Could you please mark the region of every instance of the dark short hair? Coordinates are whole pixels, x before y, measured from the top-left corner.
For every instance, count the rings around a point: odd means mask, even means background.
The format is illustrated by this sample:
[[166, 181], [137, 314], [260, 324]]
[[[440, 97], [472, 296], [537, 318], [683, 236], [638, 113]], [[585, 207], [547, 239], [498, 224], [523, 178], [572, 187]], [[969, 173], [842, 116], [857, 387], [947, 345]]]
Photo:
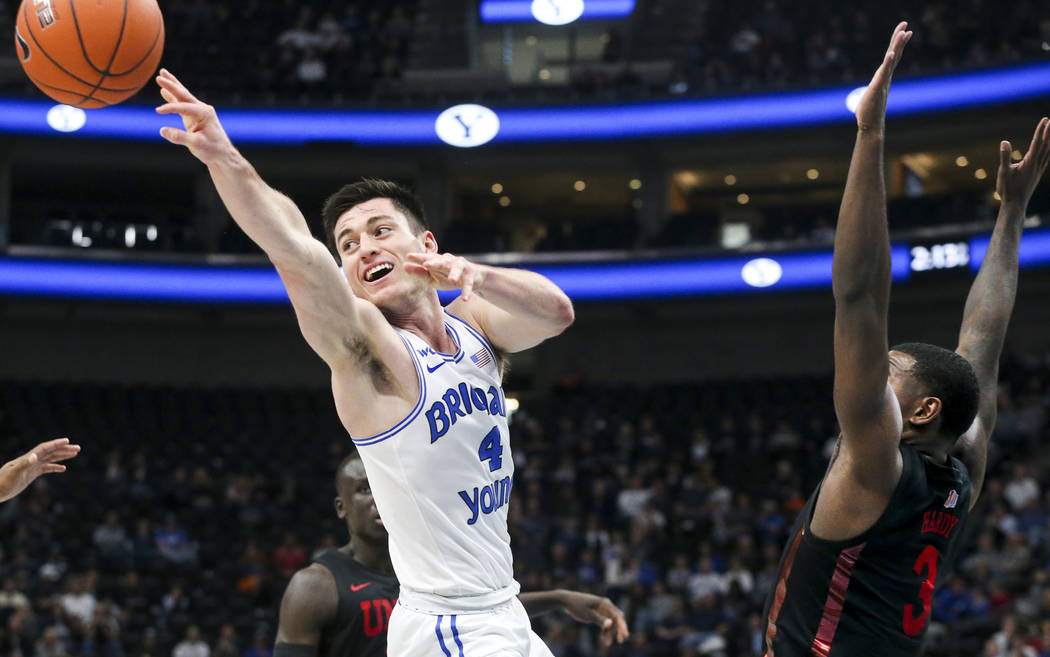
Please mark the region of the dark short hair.
[[964, 357], [948, 349], [925, 343], [903, 343], [891, 349], [911, 356], [916, 360], [912, 373], [923, 386], [927, 395], [941, 399], [942, 434], [955, 439], [969, 429], [977, 412], [980, 392], [979, 384], [972, 366]]
[[357, 460], [361, 460], [359, 453], [355, 450], [354, 450], [341, 460], [336, 470], [334, 481], [336, 492], [339, 493], [339, 484], [341, 476], [346, 466], [351, 462]]
[[419, 234], [429, 229], [421, 199], [411, 190], [397, 183], [378, 179], [364, 178], [359, 181], [345, 185], [327, 199], [323, 207], [322, 213], [326, 242], [332, 253], [338, 257], [338, 248], [335, 242], [334, 232], [337, 221], [345, 212], [362, 203], [378, 198], [390, 198], [395, 208], [406, 215], [415, 234]]

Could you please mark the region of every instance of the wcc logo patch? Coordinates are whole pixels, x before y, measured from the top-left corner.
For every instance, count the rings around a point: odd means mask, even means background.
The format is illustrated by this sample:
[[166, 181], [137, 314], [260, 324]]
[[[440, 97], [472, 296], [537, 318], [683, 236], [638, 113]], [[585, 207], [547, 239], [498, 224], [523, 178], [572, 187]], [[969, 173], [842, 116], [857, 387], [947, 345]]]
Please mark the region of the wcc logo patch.
[[944, 504], [944, 508], [949, 509], [955, 508], [957, 504], [959, 497], [958, 493], [953, 488], [948, 495]]
[[20, 33], [16, 25], [15, 32], [15, 36], [19, 51], [21, 61], [25, 62], [29, 61], [31, 57], [31, 53], [28, 42], [25, 39]]

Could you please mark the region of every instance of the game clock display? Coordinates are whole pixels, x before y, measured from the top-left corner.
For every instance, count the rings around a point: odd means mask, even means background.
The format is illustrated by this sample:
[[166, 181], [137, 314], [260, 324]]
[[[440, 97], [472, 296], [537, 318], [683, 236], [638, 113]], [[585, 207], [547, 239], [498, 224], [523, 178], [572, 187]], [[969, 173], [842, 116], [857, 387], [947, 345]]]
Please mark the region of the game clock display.
[[942, 270], [965, 269], [970, 266], [970, 244], [966, 241], [956, 241], [952, 242], [944, 242], [917, 244], [911, 246], [909, 250], [910, 260], [910, 272], [919, 273]]

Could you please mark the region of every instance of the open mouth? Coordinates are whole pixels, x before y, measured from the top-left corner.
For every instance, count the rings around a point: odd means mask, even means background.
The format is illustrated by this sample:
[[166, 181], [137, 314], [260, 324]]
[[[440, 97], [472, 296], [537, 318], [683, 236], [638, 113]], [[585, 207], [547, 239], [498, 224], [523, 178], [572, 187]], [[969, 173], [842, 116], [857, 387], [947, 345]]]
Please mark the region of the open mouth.
[[393, 271], [393, 265], [389, 263], [380, 263], [366, 270], [364, 278], [366, 282], [374, 282], [384, 277], [388, 274]]

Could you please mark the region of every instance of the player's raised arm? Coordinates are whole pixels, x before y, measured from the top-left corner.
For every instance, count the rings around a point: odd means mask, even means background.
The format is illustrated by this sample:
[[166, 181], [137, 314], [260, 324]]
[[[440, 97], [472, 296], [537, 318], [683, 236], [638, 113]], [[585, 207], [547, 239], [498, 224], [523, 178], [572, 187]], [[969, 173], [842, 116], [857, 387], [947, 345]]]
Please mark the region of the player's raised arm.
[[355, 334], [374, 336], [386, 326], [379, 314], [356, 301], [345, 280], [326, 247], [312, 236], [304, 216], [291, 199], [270, 187], [234, 146], [220, 122], [214, 108], [199, 100], [171, 73], [162, 68], [157, 78], [165, 103], [156, 109], [159, 114], [179, 114], [186, 128], [163, 127], [160, 134], [171, 143], [185, 146], [207, 167], [216, 188], [226, 207], [239, 226], [268, 256], [280, 274], [295, 308], [304, 336], [317, 353], [331, 366], [336, 364], [348, 341]]
[[883, 491], [892, 490], [900, 468], [898, 445], [902, 420], [895, 396], [888, 383], [889, 369], [887, 326], [891, 276], [891, 257], [887, 222], [883, 159], [885, 110], [892, 74], [911, 35], [903, 21], [896, 27], [883, 61], [861, 99], [856, 112], [858, 131], [839, 215], [834, 246], [833, 289], [836, 306], [834, 337], [835, 374], [834, 383], [835, 408], [843, 434], [843, 446], [846, 457], [863, 467], [853, 469], [867, 486]]
[[41, 443], [25, 454], [4, 464], [0, 470], [0, 502], [6, 501], [18, 495], [31, 483], [44, 474], [65, 472], [66, 467], [58, 462], [74, 458], [80, 451], [80, 446], [73, 444], [66, 437]]
[[1011, 164], [1012, 145], [1007, 140], [1000, 143], [1000, 161], [996, 189], [1001, 199], [1001, 206], [989, 245], [980, 269], [967, 298], [957, 352], [972, 363], [980, 388], [978, 413], [971, 428], [960, 438], [954, 453], [969, 467], [973, 488], [971, 506], [975, 504], [982, 487], [985, 474], [988, 444], [997, 416], [997, 388], [999, 361], [1016, 294], [1018, 275], [1018, 251], [1028, 203], [1050, 160], [1050, 121], [1045, 116], [1038, 124], [1027, 153], [1019, 163]]
[[438, 289], [462, 289], [462, 295], [449, 305], [449, 310], [479, 327], [492, 344], [502, 351], [512, 353], [525, 350], [561, 333], [574, 321], [574, 308], [568, 296], [550, 280], [539, 274], [525, 270], [482, 265], [453, 254], [410, 254], [409, 265], [412, 271], [430, 276], [432, 284]]
[[623, 612], [608, 598], [586, 593], [566, 590], [552, 590], [535, 592], [521, 593], [518, 597], [529, 616], [534, 617], [554, 611], [563, 611], [577, 621], [599, 626], [600, 630], [599, 642], [606, 649], [614, 643], [621, 644], [630, 636]]
[[279, 614], [279, 623], [275, 644], [274, 657], [317, 657], [323, 628], [335, 618], [338, 608], [338, 594], [334, 578], [329, 571], [320, 565], [315, 564], [298, 571], [290, 581], [281, 602]]

